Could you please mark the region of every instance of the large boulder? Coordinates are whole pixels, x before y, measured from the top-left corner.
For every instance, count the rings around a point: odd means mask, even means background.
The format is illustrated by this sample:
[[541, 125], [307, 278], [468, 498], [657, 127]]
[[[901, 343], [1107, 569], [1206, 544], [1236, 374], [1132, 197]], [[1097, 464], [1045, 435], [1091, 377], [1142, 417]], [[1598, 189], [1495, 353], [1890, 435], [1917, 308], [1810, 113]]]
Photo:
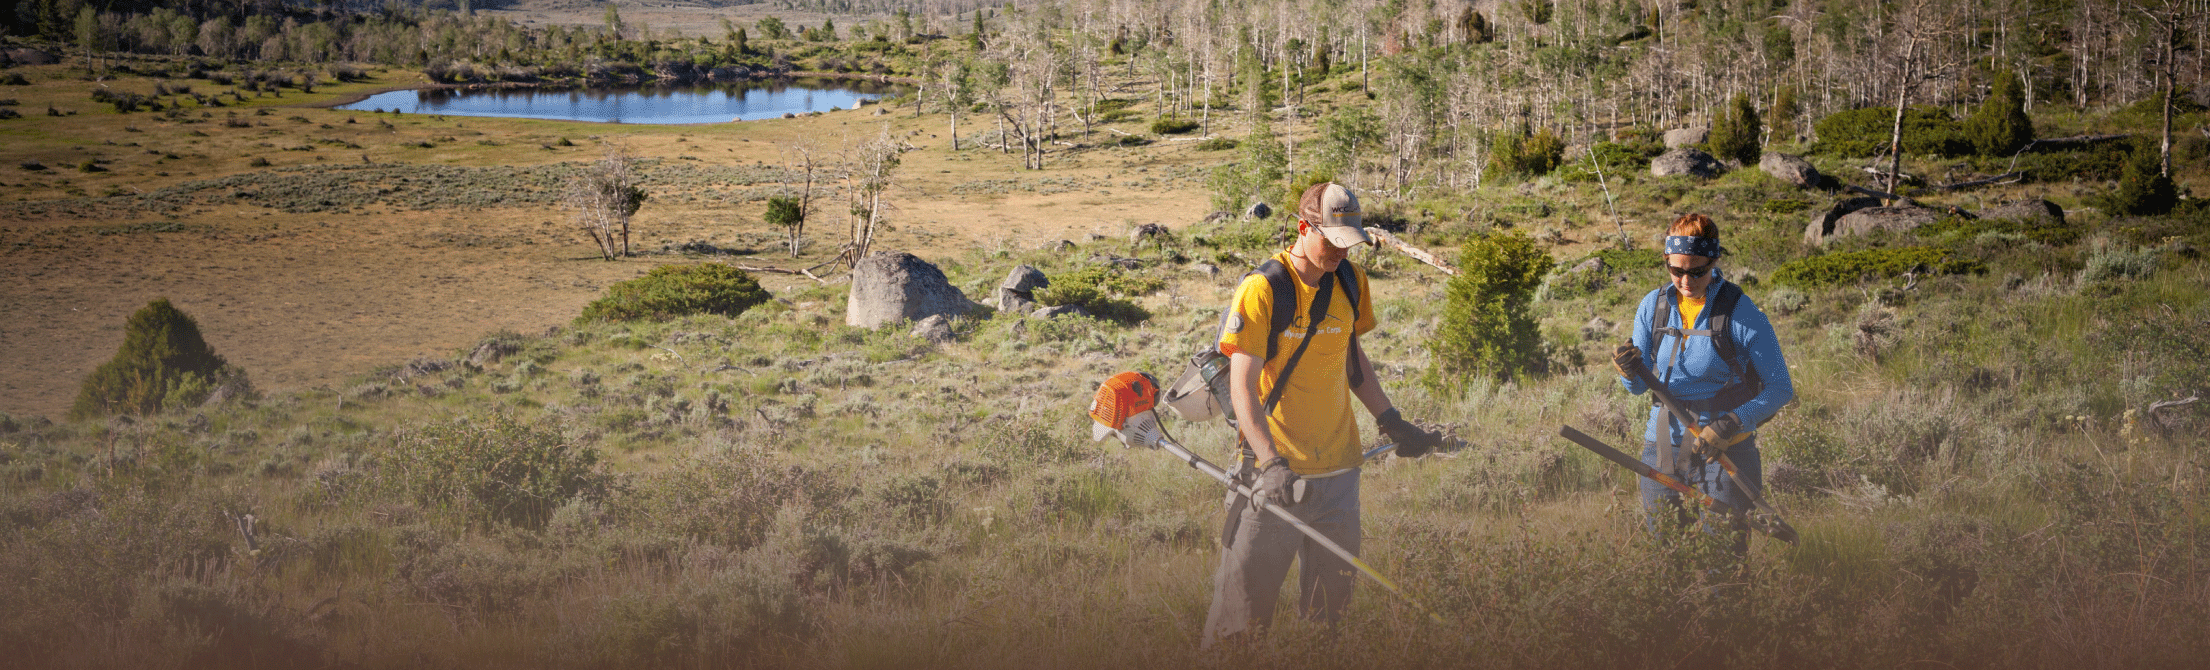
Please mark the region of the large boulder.
[[1085, 309], [1076, 305], [1059, 305], [1038, 308], [1029, 315], [1033, 318], [1044, 319], [1063, 317], [1088, 317], [1092, 315]]
[[994, 307], [1001, 311], [1015, 313], [1025, 313], [1035, 308], [1033, 290], [1049, 286], [1049, 279], [1042, 272], [1031, 266], [1023, 264], [1013, 269], [997, 289]]
[[1904, 206], [1874, 207], [1858, 210], [1845, 215], [1836, 221], [1833, 232], [1827, 236], [1829, 240], [1839, 236], [1859, 235], [1881, 230], [1905, 232], [1940, 219], [1943, 212], [1931, 208]]
[[1259, 202], [1251, 205], [1245, 212], [1246, 217], [1254, 219], [1268, 219], [1272, 214], [1273, 210], [1265, 203]]
[[1762, 171], [1775, 178], [1802, 188], [1817, 187], [1823, 180], [1823, 176], [1806, 160], [1798, 156], [1774, 152], [1769, 152], [1762, 155], [1759, 166]]
[[867, 257], [853, 269], [846, 324], [868, 329], [906, 320], [918, 321], [934, 315], [961, 316], [973, 310], [975, 305], [950, 283], [939, 268], [911, 254], [902, 252], [878, 252]]
[[2059, 206], [2042, 199], [2020, 201], [2003, 203], [1986, 208], [1977, 213], [1978, 218], [1993, 220], [2006, 220], [2025, 221], [2044, 220], [2058, 224], [2065, 224], [2065, 211]]
[[1829, 208], [1814, 214], [1805, 230], [1803, 240], [1808, 245], [1822, 245], [1827, 237], [1834, 234], [1836, 222], [1847, 214], [1860, 210], [1880, 206], [1881, 202], [1878, 198], [1862, 197], [1840, 200]]
[[1666, 148], [1673, 149], [1705, 144], [1708, 140], [1709, 134], [1708, 128], [1679, 128], [1664, 132], [1663, 141]]
[[1686, 174], [1706, 178], [1718, 176], [1725, 171], [1725, 166], [1708, 153], [1696, 149], [1683, 147], [1673, 149], [1652, 160], [1650, 169], [1653, 176], [1661, 177]]

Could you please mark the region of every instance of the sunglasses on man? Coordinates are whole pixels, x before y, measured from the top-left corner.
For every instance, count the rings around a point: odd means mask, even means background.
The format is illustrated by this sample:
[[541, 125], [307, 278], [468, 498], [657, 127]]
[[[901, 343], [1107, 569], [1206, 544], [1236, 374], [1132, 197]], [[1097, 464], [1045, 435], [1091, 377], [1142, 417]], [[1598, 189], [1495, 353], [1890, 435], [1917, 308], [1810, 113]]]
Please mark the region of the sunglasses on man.
[[1706, 275], [1716, 265], [1716, 259], [1694, 268], [1684, 268], [1667, 263], [1666, 268], [1673, 277], [1682, 278], [1700, 278]]

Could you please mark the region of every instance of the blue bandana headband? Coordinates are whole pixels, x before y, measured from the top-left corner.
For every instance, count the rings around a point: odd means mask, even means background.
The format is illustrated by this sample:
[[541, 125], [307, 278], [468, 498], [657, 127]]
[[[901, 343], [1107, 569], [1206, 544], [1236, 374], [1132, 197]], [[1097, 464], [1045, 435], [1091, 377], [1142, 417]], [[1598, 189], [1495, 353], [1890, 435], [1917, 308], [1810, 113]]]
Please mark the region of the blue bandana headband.
[[1713, 238], [1693, 236], [1667, 236], [1665, 240], [1665, 254], [1682, 254], [1718, 258], [1723, 255], [1724, 250], [1717, 239]]

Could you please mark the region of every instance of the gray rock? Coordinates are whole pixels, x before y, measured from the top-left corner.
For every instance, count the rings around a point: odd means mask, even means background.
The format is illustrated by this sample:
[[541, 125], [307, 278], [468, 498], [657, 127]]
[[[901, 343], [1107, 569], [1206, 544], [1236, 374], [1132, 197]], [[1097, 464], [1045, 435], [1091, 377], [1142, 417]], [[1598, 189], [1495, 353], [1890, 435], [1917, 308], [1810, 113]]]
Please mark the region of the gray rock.
[[1012, 269], [999, 287], [1002, 290], [1012, 291], [1027, 295], [1036, 289], [1049, 286], [1050, 282], [1047, 276], [1039, 270], [1031, 266], [1023, 264]]
[[1245, 212], [1245, 217], [1256, 219], [1268, 219], [1274, 211], [1266, 203], [1260, 202], [1251, 205]]
[[1881, 202], [1878, 198], [1862, 197], [1841, 200], [1828, 209], [1814, 214], [1806, 228], [1803, 239], [1806, 244], [1821, 245], [1828, 236], [1832, 235], [1837, 221], [1847, 214], [1863, 209], [1881, 206]]
[[1070, 305], [1061, 305], [1039, 308], [1029, 315], [1034, 318], [1046, 319], [1064, 316], [1073, 316], [1088, 317], [1092, 315], [1080, 306]]
[[496, 364], [506, 356], [517, 352], [519, 348], [516, 344], [503, 340], [491, 340], [481, 343], [465, 360], [465, 364], [471, 368], [479, 369]]
[[1591, 339], [1610, 333], [1614, 327], [1612, 322], [1601, 317], [1592, 317], [1583, 327], [1582, 332]]
[[1809, 162], [1798, 156], [1774, 152], [1767, 152], [1761, 157], [1759, 168], [1770, 176], [1802, 188], [1817, 187], [1823, 180], [1823, 176]]
[[1683, 147], [1670, 150], [1653, 160], [1650, 167], [1652, 176], [1661, 177], [1686, 174], [1706, 178], [1715, 177], [1725, 172], [1725, 166], [1709, 154], [1697, 149]]
[[1094, 253], [1086, 259], [1092, 263], [1113, 265], [1125, 269], [1139, 269], [1144, 262], [1139, 259], [1119, 256], [1103, 253]]
[[1171, 232], [1164, 224], [1154, 223], [1148, 223], [1134, 226], [1131, 230], [1129, 239], [1132, 247], [1150, 239], [1171, 237]]
[[995, 307], [1001, 311], [1015, 313], [1025, 313], [1035, 307], [1033, 293], [1035, 289], [1049, 286], [1049, 279], [1040, 271], [1028, 265], [1020, 265], [1012, 270], [997, 289]]
[[1681, 128], [1666, 131], [1663, 136], [1664, 145], [1669, 149], [1673, 149], [1695, 145], [1701, 145], [1708, 141], [1709, 132], [1708, 128]]
[[52, 54], [35, 48], [17, 48], [0, 52], [0, 62], [18, 65], [46, 65], [58, 63], [59, 59]]
[[1836, 237], [1864, 234], [1880, 230], [1904, 232], [1941, 219], [1941, 212], [1930, 208], [1901, 206], [1891, 207], [1875, 207], [1858, 210], [1845, 215], [1836, 221], [1833, 232], [1825, 238], [1830, 240]]
[[1061, 240], [1050, 246], [1052, 250], [1059, 253], [1065, 253], [1070, 252], [1076, 248], [1076, 244], [1069, 240]]
[[1234, 213], [1227, 211], [1215, 211], [1204, 218], [1200, 223], [1212, 224], [1222, 222], [1234, 218]]
[[1606, 265], [1601, 257], [1592, 257], [1568, 270], [1566, 274], [1600, 273], [1606, 271]]
[[2042, 199], [2029, 200], [2003, 203], [1983, 209], [1976, 214], [1980, 219], [2029, 221], [2040, 219], [2062, 224], [2066, 222], [2064, 210], [2059, 206]]
[[915, 337], [939, 344], [951, 341], [955, 337], [951, 327], [951, 321], [949, 317], [942, 314], [936, 314], [923, 319], [913, 328], [912, 333]]
[[951, 284], [936, 266], [906, 252], [877, 252], [862, 260], [852, 272], [852, 285], [847, 308], [847, 325], [869, 329], [904, 320], [921, 320], [934, 315], [960, 316], [972, 311], [976, 306]]
[[1217, 278], [1223, 270], [1219, 267], [1209, 263], [1196, 263], [1191, 269], [1210, 278]]

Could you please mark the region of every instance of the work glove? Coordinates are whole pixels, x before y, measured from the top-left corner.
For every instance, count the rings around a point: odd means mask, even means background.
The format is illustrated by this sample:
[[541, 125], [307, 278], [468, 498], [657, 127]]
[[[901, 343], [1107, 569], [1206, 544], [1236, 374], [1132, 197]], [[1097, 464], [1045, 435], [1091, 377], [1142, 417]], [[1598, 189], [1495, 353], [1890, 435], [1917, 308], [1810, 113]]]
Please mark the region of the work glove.
[[1287, 505], [1294, 502], [1292, 489], [1299, 476], [1290, 467], [1287, 458], [1277, 456], [1266, 464], [1260, 472], [1253, 486], [1253, 501], [1262, 507], [1268, 505]]
[[1623, 343], [1616, 348], [1613, 359], [1616, 368], [1622, 376], [1632, 380], [1639, 377], [1640, 373], [1647, 370], [1640, 351], [1633, 343]]
[[1379, 431], [1396, 445], [1395, 455], [1401, 458], [1414, 458], [1424, 455], [1439, 445], [1442, 437], [1435, 432], [1424, 429], [1402, 418], [1397, 408], [1393, 407], [1376, 417]]
[[1743, 426], [1738, 416], [1730, 412], [1708, 423], [1699, 437], [1697, 452], [1709, 458], [1715, 459], [1725, 453], [1726, 449], [1734, 443], [1734, 438], [1742, 432]]

